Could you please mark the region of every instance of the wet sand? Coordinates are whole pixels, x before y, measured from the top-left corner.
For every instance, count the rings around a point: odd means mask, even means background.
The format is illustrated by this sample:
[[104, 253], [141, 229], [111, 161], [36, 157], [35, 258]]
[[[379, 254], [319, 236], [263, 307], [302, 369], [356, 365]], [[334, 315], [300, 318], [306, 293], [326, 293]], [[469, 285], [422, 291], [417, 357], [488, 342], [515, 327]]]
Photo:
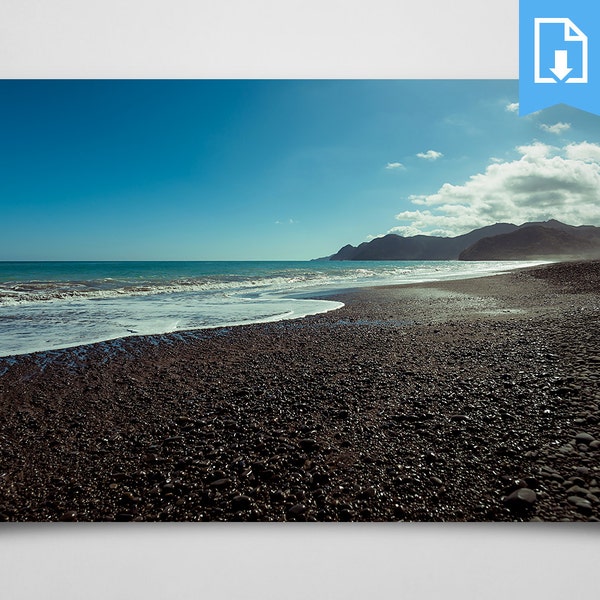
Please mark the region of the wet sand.
[[169, 521], [460, 521], [599, 520], [600, 508], [600, 262], [559, 264], [479, 279], [364, 289], [327, 297], [347, 304], [341, 310], [293, 321], [122, 340], [0, 360], [0, 519], [14, 521], [164, 520]]

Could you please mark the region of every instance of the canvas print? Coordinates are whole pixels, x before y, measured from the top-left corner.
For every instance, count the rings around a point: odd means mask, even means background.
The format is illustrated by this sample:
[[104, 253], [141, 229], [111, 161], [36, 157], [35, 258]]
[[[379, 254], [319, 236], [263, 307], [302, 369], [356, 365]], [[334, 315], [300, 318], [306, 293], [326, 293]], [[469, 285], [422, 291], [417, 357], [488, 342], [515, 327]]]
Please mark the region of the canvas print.
[[561, 104], [520, 118], [517, 81], [285, 81], [4, 80], [0, 82], [0, 515], [2, 521], [255, 521], [264, 522], [527, 521], [598, 521], [600, 512], [600, 118]]

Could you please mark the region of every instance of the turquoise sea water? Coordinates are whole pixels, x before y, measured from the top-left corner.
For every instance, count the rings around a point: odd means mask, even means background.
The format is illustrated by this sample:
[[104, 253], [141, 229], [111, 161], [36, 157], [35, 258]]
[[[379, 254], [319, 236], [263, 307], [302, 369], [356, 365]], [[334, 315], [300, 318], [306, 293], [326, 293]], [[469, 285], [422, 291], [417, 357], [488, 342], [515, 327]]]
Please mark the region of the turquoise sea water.
[[[122, 337], [296, 318], [340, 308], [343, 304], [326, 299], [326, 292], [357, 287], [470, 277], [501, 272], [525, 265], [521, 262], [401, 261], [382, 262], [324, 261], [302, 262], [213, 262], [192, 261], [188, 262], [0, 262], [0, 357], [73, 346]], [[325, 294], [324, 298], [312, 299], [317, 294]]]

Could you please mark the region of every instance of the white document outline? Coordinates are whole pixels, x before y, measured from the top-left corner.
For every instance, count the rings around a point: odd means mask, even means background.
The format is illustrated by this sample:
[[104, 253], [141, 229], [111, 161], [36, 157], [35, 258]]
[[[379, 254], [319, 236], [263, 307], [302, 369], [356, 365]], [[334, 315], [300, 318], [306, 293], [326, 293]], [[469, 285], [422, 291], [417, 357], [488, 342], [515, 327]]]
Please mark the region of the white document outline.
[[[534, 83], [557, 83], [557, 80], [551, 77], [542, 77], [540, 71], [540, 25], [546, 23], [562, 23], [564, 26], [564, 41], [582, 41], [582, 76], [578, 78], [567, 78], [563, 83], [588, 83], [588, 38], [570, 19], [566, 18], [535, 18], [534, 43]], [[575, 35], [570, 34], [571, 30], [575, 32]]]

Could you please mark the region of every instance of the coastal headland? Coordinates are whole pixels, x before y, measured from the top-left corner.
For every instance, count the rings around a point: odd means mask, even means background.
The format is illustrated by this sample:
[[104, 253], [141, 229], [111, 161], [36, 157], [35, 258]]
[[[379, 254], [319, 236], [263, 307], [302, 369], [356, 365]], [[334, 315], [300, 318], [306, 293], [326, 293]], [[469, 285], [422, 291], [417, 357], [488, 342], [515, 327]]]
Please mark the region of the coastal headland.
[[0, 518], [5, 521], [456, 521], [598, 521], [600, 509], [600, 261], [554, 264], [483, 278], [362, 289], [328, 296], [345, 304], [340, 310], [290, 321], [117, 340], [76, 348], [0, 359]]

